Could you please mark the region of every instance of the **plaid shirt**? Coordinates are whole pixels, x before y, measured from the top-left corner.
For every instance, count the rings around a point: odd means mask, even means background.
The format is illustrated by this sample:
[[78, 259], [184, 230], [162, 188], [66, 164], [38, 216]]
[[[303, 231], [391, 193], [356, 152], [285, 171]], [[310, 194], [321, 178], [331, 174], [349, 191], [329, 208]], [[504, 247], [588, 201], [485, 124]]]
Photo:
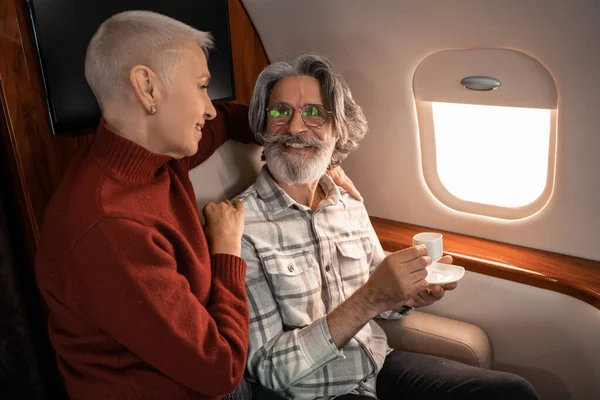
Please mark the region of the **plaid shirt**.
[[[339, 189], [327, 175], [323, 176], [318, 183], [327, 195], [313, 214], [311, 208], [297, 203], [276, 184], [265, 166], [260, 173], [256, 182], [239, 196], [244, 205], [245, 230], [242, 242], [242, 256], [247, 264], [246, 288], [250, 306], [250, 328], [248, 370], [251, 377], [262, 384], [287, 396], [298, 399], [326, 399], [348, 393], [360, 394], [375, 397], [376, 376], [390, 350], [385, 334], [375, 321], [371, 321], [340, 349], [335, 346], [325, 317], [366, 282], [371, 272], [384, 259], [385, 254], [373, 229], [364, 205]], [[399, 318], [399, 314], [392, 311], [380, 316], [386, 318]]]

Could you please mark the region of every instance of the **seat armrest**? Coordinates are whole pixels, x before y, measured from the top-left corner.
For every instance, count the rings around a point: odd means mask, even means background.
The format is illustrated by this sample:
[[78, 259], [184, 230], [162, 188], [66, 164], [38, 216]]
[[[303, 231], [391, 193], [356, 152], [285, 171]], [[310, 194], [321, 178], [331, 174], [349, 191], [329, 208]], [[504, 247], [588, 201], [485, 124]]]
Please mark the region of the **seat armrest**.
[[482, 329], [472, 324], [414, 310], [410, 315], [399, 320], [374, 319], [386, 333], [390, 347], [397, 350], [427, 354], [441, 357], [478, 367], [489, 368], [491, 360], [491, 348], [489, 339]]

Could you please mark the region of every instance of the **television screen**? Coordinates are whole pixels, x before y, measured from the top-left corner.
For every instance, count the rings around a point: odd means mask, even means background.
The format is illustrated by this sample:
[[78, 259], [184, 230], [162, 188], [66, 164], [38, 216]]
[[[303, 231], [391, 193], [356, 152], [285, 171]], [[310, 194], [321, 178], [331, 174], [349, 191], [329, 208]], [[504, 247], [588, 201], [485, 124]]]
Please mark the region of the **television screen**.
[[212, 32], [216, 47], [210, 52], [208, 63], [212, 78], [208, 93], [213, 100], [230, 100], [235, 99], [227, 0], [32, 0], [28, 0], [30, 13], [50, 116], [53, 133], [70, 132], [96, 126], [100, 117], [100, 111], [94, 95], [88, 85], [84, 73], [84, 61], [88, 43], [102, 22], [114, 14], [129, 10], [145, 10], [154, 11], [172, 17], [200, 30]]

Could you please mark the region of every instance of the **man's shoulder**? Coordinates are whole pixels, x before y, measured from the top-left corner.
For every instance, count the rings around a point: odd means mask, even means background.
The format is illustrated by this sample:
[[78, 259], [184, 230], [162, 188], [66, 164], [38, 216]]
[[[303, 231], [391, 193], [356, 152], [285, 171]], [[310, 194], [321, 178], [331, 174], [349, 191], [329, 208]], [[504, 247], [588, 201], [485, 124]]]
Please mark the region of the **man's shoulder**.
[[243, 203], [250, 201], [250, 199], [254, 198], [258, 196], [256, 182], [255, 182], [246, 189], [235, 197], [236, 200], [240, 200]]
[[256, 183], [254, 183], [237, 196], [235, 199], [241, 201], [244, 207], [244, 215], [246, 220], [248, 219], [247, 217], [251, 215], [255, 217], [263, 214], [260, 209], [264, 209], [264, 202], [260, 196], [258, 192]]
[[363, 201], [358, 200], [354, 197], [348, 192], [340, 186], [336, 186], [339, 190], [340, 194], [339, 200], [344, 204], [349, 212], [367, 212]]

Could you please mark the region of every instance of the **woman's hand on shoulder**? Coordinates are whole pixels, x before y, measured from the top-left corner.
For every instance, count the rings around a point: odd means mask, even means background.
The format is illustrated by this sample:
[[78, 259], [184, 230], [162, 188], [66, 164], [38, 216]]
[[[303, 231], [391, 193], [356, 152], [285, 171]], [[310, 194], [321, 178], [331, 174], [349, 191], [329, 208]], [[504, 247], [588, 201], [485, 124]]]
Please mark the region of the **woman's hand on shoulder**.
[[244, 229], [244, 225], [243, 204], [238, 199], [232, 203], [229, 199], [218, 203], [210, 202], [203, 208], [203, 214], [206, 222], [204, 227], [206, 236], [209, 243], [210, 251], [211, 255], [218, 254], [229, 254], [237, 256], [241, 256], [241, 239]]
[[327, 173], [332, 179], [336, 185], [342, 188], [359, 201], [363, 201], [363, 198], [353, 183], [340, 166], [334, 168], [327, 171]]

